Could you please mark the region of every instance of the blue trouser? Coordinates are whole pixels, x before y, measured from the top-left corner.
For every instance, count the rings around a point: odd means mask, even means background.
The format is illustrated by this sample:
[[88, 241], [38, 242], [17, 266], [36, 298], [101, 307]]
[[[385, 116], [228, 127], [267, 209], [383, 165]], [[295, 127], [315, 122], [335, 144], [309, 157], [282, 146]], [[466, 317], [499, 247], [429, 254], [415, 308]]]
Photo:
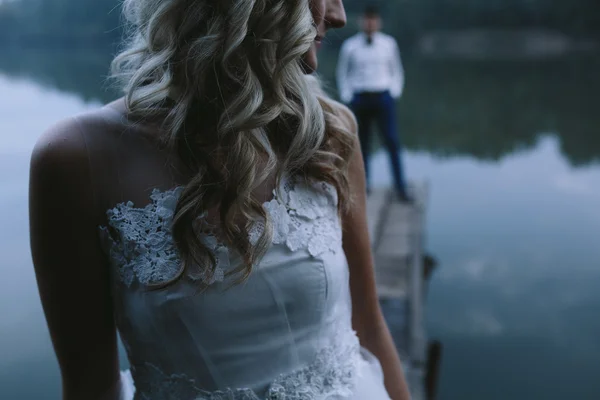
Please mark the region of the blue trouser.
[[367, 177], [367, 187], [369, 187], [369, 159], [371, 136], [371, 124], [375, 122], [388, 152], [390, 159], [395, 186], [398, 192], [402, 194], [406, 194], [406, 189], [401, 158], [401, 146], [397, 129], [397, 125], [395, 111], [395, 102], [389, 92], [364, 93], [359, 93], [355, 94], [350, 105], [357, 118], [358, 123], [359, 137], [365, 165], [365, 170]]

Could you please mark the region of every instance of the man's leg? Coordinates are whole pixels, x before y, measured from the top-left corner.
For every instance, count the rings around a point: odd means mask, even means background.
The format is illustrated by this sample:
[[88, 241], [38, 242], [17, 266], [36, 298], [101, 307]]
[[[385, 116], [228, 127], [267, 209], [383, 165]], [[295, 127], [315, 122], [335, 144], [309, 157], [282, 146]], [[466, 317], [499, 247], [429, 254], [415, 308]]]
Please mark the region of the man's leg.
[[405, 200], [409, 200], [405, 182], [401, 154], [402, 149], [398, 135], [396, 115], [395, 102], [393, 98], [386, 92], [380, 98], [379, 103], [377, 121], [379, 130], [382, 136], [390, 158], [395, 187], [401, 199]]
[[368, 100], [359, 95], [356, 95], [351, 103], [351, 107], [356, 117], [358, 125], [358, 132], [361, 150], [363, 157], [366, 177], [367, 191], [370, 192], [369, 162], [370, 150], [371, 122], [373, 117], [371, 108]]

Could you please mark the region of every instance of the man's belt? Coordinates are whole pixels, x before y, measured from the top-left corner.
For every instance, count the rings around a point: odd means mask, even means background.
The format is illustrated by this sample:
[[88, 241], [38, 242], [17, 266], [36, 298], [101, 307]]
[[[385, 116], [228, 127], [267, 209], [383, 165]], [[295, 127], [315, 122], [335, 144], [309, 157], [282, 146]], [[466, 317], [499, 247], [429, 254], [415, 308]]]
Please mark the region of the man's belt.
[[371, 97], [380, 96], [382, 95], [387, 91], [385, 90], [381, 91], [362, 91], [355, 93], [360, 96]]

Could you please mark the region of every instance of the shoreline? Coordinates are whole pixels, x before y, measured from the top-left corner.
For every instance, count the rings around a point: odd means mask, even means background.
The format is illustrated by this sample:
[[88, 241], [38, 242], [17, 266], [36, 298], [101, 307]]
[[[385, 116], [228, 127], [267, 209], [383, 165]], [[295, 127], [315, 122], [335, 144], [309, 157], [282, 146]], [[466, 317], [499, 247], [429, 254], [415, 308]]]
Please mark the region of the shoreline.
[[540, 29], [463, 29], [459, 30], [437, 30], [426, 33], [417, 40], [416, 49], [419, 54], [429, 57], [455, 57], [475, 59], [532, 59], [563, 56], [575, 53], [599, 51], [600, 47], [598, 40], [591, 37], [584, 39], [572, 37], [559, 31]]

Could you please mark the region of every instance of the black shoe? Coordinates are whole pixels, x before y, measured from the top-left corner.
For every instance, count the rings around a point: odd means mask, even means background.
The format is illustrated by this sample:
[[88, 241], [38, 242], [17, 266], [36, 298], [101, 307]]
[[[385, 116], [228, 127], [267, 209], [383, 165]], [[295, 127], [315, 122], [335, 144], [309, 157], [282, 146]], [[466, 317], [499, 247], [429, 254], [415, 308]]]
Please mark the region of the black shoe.
[[414, 204], [414, 198], [413, 198], [405, 192], [398, 192], [396, 197], [399, 202], [409, 205], [412, 204]]

